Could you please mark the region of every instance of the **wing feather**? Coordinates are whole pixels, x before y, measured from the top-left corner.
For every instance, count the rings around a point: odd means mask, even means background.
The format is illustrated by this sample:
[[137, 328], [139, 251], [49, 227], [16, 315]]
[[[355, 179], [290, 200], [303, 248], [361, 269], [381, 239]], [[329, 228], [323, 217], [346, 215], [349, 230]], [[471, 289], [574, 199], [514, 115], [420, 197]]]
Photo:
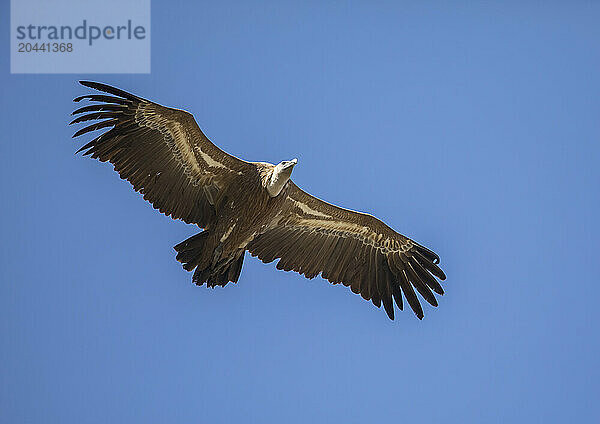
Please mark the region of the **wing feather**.
[[99, 103], [81, 107], [72, 113], [77, 116], [70, 124], [78, 124], [90, 121], [98, 121], [82, 128], [73, 135], [75, 137], [100, 129], [111, 128], [85, 145], [77, 151], [103, 162], [110, 161], [122, 179], [126, 179], [158, 210], [176, 219], [206, 227], [214, 218], [218, 207], [215, 203], [241, 175], [257, 174], [256, 166], [231, 156], [218, 148], [203, 134], [191, 114], [184, 111], [165, 107], [108, 85], [82, 80], [81, 85], [109, 94], [92, 94], [76, 97], [75, 102], [86, 100]]
[[376, 263], [377, 257], [377, 252], [375, 246], [369, 246], [370, 253], [369, 268], [369, 277], [371, 280], [369, 283], [370, 289], [371, 299], [374, 304], [379, 308], [381, 305], [381, 294], [378, 287], [376, 277], [377, 279], [377, 267]]
[[416, 292], [433, 307], [438, 305], [434, 292], [442, 296], [443, 290], [436, 278], [444, 281], [445, 275], [438, 265], [440, 256], [416, 242], [396, 232], [373, 216], [337, 207], [307, 194], [290, 181], [286, 187], [286, 197], [281, 216], [274, 226], [248, 244], [248, 250], [265, 262], [280, 258], [277, 268], [287, 270], [293, 270], [311, 278], [318, 275], [334, 284], [341, 283], [379, 308], [382, 304], [389, 318], [394, 320], [394, 302], [399, 309], [403, 309], [402, 293], [418, 318], [423, 318], [423, 310]]
[[414, 255], [410, 259], [410, 263], [416, 273], [423, 282], [432, 290], [439, 295], [443, 295], [444, 293], [443, 289], [437, 280], [428, 272], [424, 268]]
[[315, 265], [318, 259], [318, 255], [317, 254], [320, 247], [322, 246], [325, 236], [317, 233], [310, 239], [312, 240], [307, 247], [307, 256], [304, 260], [301, 266], [301, 270], [307, 278], [311, 279], [315, 277], [320, 273], [320, 269]]
[[353, 238], [349, 238], [346, 242], [347, 244], [346, 253], [344, 256], [343, 260], [340, 264], [340, 269], [341, 269], [339, 277], [340, 282], [347, 286], [350, 286], [352, 282], [352, 276], [356, 271], [356, 262], [355, 258], [357, 246], [357, 239]]
[[405, 268], [410, 281], [424, 299], [433, 306], [439, 306], [436, 299], [432, 292], [415, 272], [412, 265], [410, 261], [406, 261], [406, 266]]

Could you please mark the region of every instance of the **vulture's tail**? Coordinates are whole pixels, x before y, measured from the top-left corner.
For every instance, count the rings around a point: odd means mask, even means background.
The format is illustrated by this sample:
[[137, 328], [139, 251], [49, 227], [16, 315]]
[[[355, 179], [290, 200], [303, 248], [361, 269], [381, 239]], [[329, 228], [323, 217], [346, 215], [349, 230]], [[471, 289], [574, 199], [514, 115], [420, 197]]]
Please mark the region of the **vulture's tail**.
[[185, 240], [174, 247], [177, 252], [176, 259], [183, 264], [183, 268], [188, 271], [195, 270], [192, 280], [195, 284], [200, 286], [206, 283], [208, 287], [224, 286], [230, 281], [237, 282], [241, 271], [244, 257], [244, 252], [239, 252], [240, 254], [233, 257], [225, 258], [220, 258], [220, 246], [213, 247], [208, 236], [208, 231], [204, 231]]

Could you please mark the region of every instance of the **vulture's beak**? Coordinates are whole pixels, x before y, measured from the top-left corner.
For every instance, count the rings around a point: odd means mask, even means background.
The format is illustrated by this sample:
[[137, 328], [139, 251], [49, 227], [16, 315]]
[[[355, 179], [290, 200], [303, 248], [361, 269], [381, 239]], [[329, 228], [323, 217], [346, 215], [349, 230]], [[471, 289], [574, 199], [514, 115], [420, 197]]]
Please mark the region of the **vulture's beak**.
[[284, 162], [284, 167], [283, 169], [293, 168], [297, 163], [299, 161], [295, 158], [289, 161]]

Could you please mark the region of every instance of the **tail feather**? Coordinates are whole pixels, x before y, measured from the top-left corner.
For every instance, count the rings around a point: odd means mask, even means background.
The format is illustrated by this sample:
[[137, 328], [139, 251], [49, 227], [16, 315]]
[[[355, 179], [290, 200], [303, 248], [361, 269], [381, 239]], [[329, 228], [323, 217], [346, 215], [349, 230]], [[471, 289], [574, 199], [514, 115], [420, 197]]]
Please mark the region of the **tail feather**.
[[243, 253], [237, 261], [236, 261], [229, 267], [227, 277], [229, 281], [237, 282], [242, 269], [243, 259], [244, 254]]
[[214, 252], [220, 248], [211, 246], [212, 243], [206, 243], [210, 239], [206, 231], [202, 231], [173, 247], [177, 252], [176, 259], [183, 264], [183, 268], [189, 271], [194, 271], [192, 280], [195, 284], [200, 286], [206, 283], [208, 287], [224, 286], [231, 281], [236, 283], [241, 272], [244, 256], [243, 252], [238, 256], [219, 259], [220, 251], [216, 253]]
[[188, 271], [191, 271], [201, 264], [205, 251], [205, 245], [208, 238], [208, 231], [204, 231], [197, 234], [174, 246], [174, 249], [178, 252], [176, 259], [183, 264], [183, 268]]

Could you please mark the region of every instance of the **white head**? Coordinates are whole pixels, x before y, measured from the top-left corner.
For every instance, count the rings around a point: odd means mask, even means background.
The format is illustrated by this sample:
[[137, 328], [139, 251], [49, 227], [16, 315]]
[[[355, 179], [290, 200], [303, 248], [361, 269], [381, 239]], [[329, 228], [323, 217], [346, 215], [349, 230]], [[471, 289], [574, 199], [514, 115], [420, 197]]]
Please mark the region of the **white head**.
[[267, 190], [272, 197], [276, 197], [281, 191], [289, 179], [291, 175], [293, 168], [297, 164], [298, 160], [295, 158], [289, 161], [283, 161], [274, 167], [271, 177], [267, 186]]

